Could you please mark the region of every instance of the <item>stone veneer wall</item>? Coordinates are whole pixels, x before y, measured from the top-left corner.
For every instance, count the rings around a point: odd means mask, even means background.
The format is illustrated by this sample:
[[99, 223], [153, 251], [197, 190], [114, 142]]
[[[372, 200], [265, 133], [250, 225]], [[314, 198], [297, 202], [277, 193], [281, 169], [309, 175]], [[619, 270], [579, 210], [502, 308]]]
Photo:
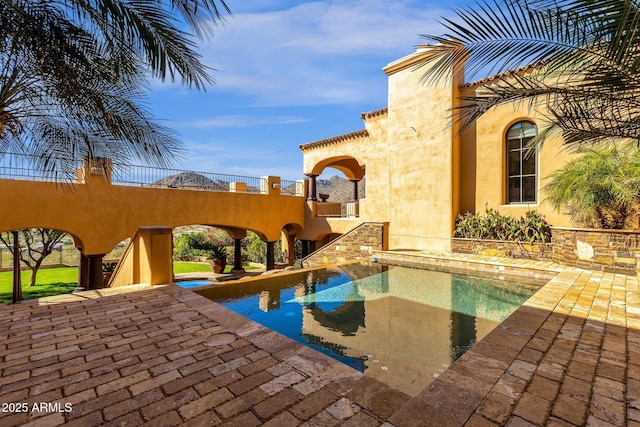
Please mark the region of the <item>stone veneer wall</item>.
[[302, 267], [313, 267], [319, 265], [338, 263], [356, 259], [368, 258], [372, 255], [374, 250], [387, 250], [387, 231], [388, 223], [384, 222], [375, 223], [373, 222], [366, 222], [322, 247], [307, 257], [302, 260]]
[[534, 244], [495, 240], [487, 240], [464, 238], [452, 238], [452, 252], [457, 253], [507, 257], [519, 259], [548, 260], [552, 259], [552, 244]]
[[640, 253], [640, 231], [585, 229], [558, 227], [553, 227], [553, 255], [552, 260], [562, 264], [588, 269], [609, 272], [635, 275], [637, 267], [636, 255]]

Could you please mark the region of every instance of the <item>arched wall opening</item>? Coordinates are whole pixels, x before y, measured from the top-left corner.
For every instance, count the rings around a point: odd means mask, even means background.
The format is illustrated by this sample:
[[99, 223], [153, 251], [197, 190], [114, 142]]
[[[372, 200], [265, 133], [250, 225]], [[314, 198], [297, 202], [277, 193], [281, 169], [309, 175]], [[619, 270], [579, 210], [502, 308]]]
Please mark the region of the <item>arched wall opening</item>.
[[310, 178], [308, 199], [316, 201], [338, 203], [353, 202], [364, 198], [366, 193], [365, 186], [365, 177], [366, 173], [365, 168], [358, 160], [350, 156], [336, 156], [319, 161], [313, 168], [311, 172], [306, 175]]
[[60, 294], [69, 293], [76, 289], [78, 281], [78, 269], [80, 253], [77, 245], [81, 244], [80, 240], [65, 231], [45, 228], [25, 228], [16, 230], [7, 230], [0, 232], [0, 275], [5, 276], [2, 280], [13, 282], [13, 296], [6, 293], [0, 294], [0, 303], [16, 302], [21, 300]]

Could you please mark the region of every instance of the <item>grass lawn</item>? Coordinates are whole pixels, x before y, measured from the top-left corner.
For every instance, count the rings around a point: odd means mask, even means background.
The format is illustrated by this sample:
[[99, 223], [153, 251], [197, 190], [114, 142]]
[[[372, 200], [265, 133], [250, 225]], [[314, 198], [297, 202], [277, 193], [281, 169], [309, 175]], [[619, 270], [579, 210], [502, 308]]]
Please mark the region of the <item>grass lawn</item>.
[[186, 262], [174, 261], [174, 274], [190, 273], [195, 272], [212, 272], [211, 266], [209, 263], [195, 262]]
[[[174, 261], [174, 274], [190, 273], [199, 272], [213, 272], [210, 263], [194, 262], [186, 262]], [[257, 269], [260, 267], [250, 266], [252, 265], [247, 265], [243, 267], [246, 271]], [[224, 273], [230, 273], [233, 267], [234, 266], [228, 264], [225, 268]]]
[[[39, 269], [37, 276], [37, 282], [35, 286], [31, 287], [28, 286], [31, 274], [30, 270], [21, 271], [22, 290], [23, 300], [31, 299], [60, 294], [70, 293], [77, 287], [78, 273], [78, 267], [62, 267], [56, 268]], [[0, 272], [0, 304], [12, 303], [13, 275], [11, 271]], [[195, 272], [213, 272], [209, 263], [184, 262], [174, 262], [174, 273], [177, 274]], [[227, 266], [224, 273], [230, 273], [232, 266]], [[256, 269], [258, 267], [248, 266], [244, 266], [246, 270]]]
[[[30, 299], [59, 294], [70, 293], [77, 287], [78, 271], [78, 267], [64, 267], [62, 268], [40, 269], [37, 275], [37, 281], [36, 285], [32, 287], [28, 286], [30, 280], [31, 274], [30, 270], [22, 271], [21, 276], [23, 300]], [[0, 303], [8, 303], [12, 302], [13, 273], [10, 271], [6, 272], [0, 272]]]

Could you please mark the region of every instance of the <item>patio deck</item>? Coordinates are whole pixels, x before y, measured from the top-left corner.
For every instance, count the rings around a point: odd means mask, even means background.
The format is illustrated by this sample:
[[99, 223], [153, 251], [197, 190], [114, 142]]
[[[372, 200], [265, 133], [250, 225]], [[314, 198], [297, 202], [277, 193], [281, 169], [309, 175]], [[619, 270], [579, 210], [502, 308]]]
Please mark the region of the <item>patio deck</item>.
[[607, 426], [636, 425], [640, 420], [640, 296], [636, 277], [566, 268], [554, 264], [471, 256], [404, 254], [416, 263], [467, 265], [469, 269], [486, 269], [525, 275], [557, 274], [532, 298], [414, 398], [380, 383], [347, 366], [292, 341], [187, 290], [171, 285], [155, 287], [133, 286], [45, 298], [0, 307], [0, 426], [32, 425], [152, 425], [268, 425], [281, 427], [299, 425], [407, 426], [580, 425]]

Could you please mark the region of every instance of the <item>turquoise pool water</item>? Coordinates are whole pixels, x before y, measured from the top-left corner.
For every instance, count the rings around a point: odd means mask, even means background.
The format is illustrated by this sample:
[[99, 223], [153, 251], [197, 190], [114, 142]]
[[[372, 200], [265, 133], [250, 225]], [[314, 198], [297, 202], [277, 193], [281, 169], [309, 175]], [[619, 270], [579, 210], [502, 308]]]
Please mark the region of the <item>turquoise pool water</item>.
[[322, 352], [412, 396], [417, 394], [454, 361], [508, 316], [537, 290], [542, 284], [521, 283], [427, 270], [377, 264], [367, 262], [305, 272], [274, 276], [259, 280], [222, 286], [194, 289], [198, 293], [269, 328]]

